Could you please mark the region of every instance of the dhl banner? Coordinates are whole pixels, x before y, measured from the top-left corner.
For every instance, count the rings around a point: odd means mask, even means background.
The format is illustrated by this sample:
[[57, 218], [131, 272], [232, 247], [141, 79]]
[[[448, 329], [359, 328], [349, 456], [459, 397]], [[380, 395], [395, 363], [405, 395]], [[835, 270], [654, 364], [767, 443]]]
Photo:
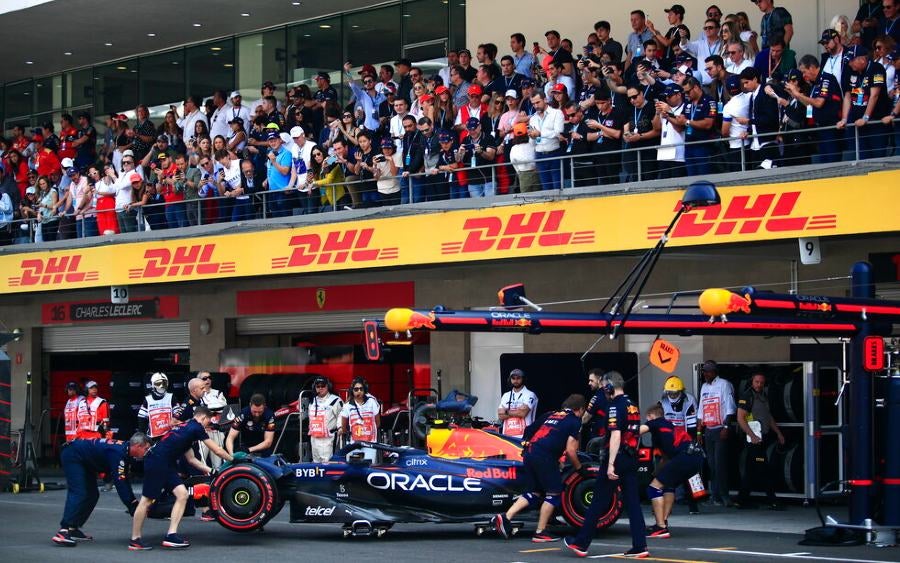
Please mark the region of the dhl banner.
[[[123, 244], [104, 244], [87, 248], [1, 255], [2, 293], [15, 293], [119, 285], [174, 282], [217, 278], [256, 276], [560, 255], [613, 252], [648, 248], [658, 240], [678, 208], [681, 190], [569, 200], [333, 223], [256, 232]], [[900, 230], [900, 170], [864, 175], [776, 184], [721, 188], [722, 205], [684, 213], [671, 233], [669, 246], [711, 245], [816, 236], [852, 235]]]

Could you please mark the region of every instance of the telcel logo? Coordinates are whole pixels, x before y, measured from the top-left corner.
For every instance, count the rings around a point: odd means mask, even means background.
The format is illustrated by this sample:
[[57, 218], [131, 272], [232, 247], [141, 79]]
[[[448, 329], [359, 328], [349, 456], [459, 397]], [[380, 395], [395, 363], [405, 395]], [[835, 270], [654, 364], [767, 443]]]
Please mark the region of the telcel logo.
[[[794, 209], [803, 192], [797, 191], [780, 193], [767, 193], [754, 196], [745, 195], [733, 196], [727, 204], [706, 207], [699, 210], [685, 213], [679, 220], [671, 234], [671, 238], [699, 237], [709, 234], [715, 236], [725, 236], [735, 234], [754, 234], [758, 232], [778, 233], [809, 230], [835, 229], [837, 225], [837, 214], [815, 216], [803, 215], [793, 215]], [[650, 226], [647, 231], [647, 239], [657, 240], [666, 229], [665, 225]], [[681, 202], [677, 203], [674, 211], [680, 210]]]
[[482, 488], [480, 479], [467, 477], [462, 479], [449, 475], [433, 475], [426, 477], [420, 474], [414, 477], [405, 474], [374, 472], [367, 475], [367, 483], [374, 488], [382, 490], [392, 490], [413, 491], [420, 490], [432, 492], [480, 492]]
[[335, 511], [335, 507], [329, 507], [315, 506], [317, 507], [308, 506], [305, 511], [305, 516], [322, 517], [327, 517], [332, 515]]

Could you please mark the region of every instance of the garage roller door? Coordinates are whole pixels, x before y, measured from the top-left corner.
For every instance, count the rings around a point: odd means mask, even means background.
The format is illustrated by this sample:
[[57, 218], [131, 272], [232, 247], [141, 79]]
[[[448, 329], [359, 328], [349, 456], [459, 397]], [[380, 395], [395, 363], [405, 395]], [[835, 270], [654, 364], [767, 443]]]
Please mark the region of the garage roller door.
[[372, 311], [361, 311], [318, 314], [310, 314], [258, 317], [245, 317], [236, 319], [236, 332], [240, 335], [254, 335], [323, 332], [341, 332], [362, 330], [362, 319], [384, 318], [385, 310]]
[[190, 322], [169, 322], [167, 323], [146, 323], [103, 325], [85, 325], [58, 327], [48, 327], [43, 329], [43, 351], [50, 352], [116, 351], [125, 350], [157, 350], [190, 349]]

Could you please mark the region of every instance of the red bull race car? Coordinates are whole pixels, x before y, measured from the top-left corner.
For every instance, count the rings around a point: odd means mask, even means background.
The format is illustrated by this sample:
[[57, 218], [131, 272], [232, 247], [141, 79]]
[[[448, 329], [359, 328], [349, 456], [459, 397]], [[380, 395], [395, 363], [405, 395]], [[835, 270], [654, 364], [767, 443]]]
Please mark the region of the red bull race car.
[[[342, 525], [344, 537], [355, 535], [382, 535], [396, 523], [474, 523], [478, 535], [488, 528], [490, 516], [507, 509], [518, 495], [534, 490], [534, 484], [523, 467], [520, 456], [498, 455], [484, 458], [446, 457], [446, 446], [435, 456], [422, 449], [363, 442], [347, 445], [325, 463], [288, 463], [280, 455], [253, 459], [228, 467], [216, 476], [210, 485], [209, 503], [220, 525], [237, 532], [251, 532], [262, 527], [281, 510], [285, 503], [290, 503], [290, 522], [295, 523], [334, 523]], [[580, 526], [593, 494], [593, 478], [581, 476], [566, 466], [563, 475], [566, 489], [560, 510], [561, 516], [569, 525]], [[616, 521], [623, 507], [618, 492], [611, 500], [598, 524], [598, 529], [605, 529]], [[361, 455], [364, 448], [375, 449], [377, 461], [373, 462]], [[593, 475], [600, 469], [585, 455], [584, 464]], [[497, 434], [485, 433], [491, 439], [508, 440]]]

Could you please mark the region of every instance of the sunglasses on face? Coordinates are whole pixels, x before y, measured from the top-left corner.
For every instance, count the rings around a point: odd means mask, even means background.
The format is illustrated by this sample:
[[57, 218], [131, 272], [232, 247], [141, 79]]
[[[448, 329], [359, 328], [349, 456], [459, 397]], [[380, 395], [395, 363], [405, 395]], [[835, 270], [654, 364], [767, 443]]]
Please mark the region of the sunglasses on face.
[[639, 94], [635, 95], [626, 96], [629, 101], [633, 101], [639, 98]]
[[571, 118], [576, 116], [576, 113], [566, 113], [565, 116], [567, 118]]
[[125, 164], [134, 164], [134, 161], [132, 160], [123, 160], [122, 163]]
[[703, 29], [706, 30], [713, 30], [718, 29], [714, 26], [704, 26]]
[[200, 163], [201, 166], [206, 166], [210, 164], [210, 161], [205, 161]]
[[207, 377], [202, 377], [198, 379], [201, 379], [203, 381], [207, 381], [211, 379], [208, 375]]
[[364, 391], [364, 388], [362, 387], [354, 387], [353, 390], [355, 392], [360, 391], [360, 392]]
[[374, 84], [374, 81], [372, 80], [364, 80], [363, 83], [366, 84]]
[[314, 386], [317, 388], [322, 388], [327, 387], [327, 385], [323, 383], [318, 383]]

